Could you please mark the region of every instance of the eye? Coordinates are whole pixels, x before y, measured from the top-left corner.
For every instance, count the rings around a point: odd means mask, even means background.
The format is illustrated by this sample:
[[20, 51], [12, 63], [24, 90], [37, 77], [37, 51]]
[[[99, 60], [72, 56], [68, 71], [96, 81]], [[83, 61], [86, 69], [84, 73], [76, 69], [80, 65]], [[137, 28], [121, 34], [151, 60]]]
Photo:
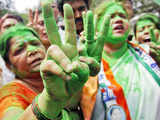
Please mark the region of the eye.
[[9, 24], [3, 27], [6, 29], [7, 29], [13, 26], [12, 24]]
[[118, 15], [122, 18], [126, 18], [126, 15], [124, 14], [120, 14]]
[[40, 44], [40, 42], [38, 41], [32, 41], [31, 44], [35, 46], [39, 46]]
[[111, 18], [114, 18], [115, 16], [115, 14], [113, 14], [112, 13]]
[[20, 47], [19, 47], [15, 50], [14, 55], [15, 56], [20, 55], [18, 54], [22, 53], [23, 49], [24, 51], [24, 46]]
[[85, 10], [85, 6], [80, 6], [78, 9], [78, 11], [84, 11]]
[[144, 27], [140, 28], [139, 27], [138, 32], [143, 32], [144, 31]]
[[155, 27], [152, 25], [148, 25], [149, 30], [150, 29], [153, 29]]

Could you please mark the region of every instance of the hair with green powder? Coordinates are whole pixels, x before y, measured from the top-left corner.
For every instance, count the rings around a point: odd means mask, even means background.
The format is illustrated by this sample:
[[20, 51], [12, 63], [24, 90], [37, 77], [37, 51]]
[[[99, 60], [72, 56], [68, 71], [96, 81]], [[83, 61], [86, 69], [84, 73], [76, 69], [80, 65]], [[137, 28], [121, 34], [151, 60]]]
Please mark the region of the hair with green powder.
[[16, 25], [10, 28], [3, 33], [0, 37], [0, 53], [4, 60], [8, 63], [9, 63], [8, 56], [8, 52], [10, 47], [9, 44], [10, 39], [16, 36], [22, 36], [26, 33], [31, 33], [36, 37], [39, 39], [40, 39], [37, 33], [32, 29], [23, 25], [17, 24], [19, 25]]

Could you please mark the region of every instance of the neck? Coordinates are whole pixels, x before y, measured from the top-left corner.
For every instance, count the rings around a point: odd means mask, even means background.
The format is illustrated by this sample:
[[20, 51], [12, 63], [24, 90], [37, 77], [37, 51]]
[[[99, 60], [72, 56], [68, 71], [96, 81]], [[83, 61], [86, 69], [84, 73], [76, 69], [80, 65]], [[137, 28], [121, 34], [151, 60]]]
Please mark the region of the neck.
[[26, 84], [36, 92], [38, 93], [42, 92], [43, 88], [43, 82], [41, 78], [31, 79], [33, 78], [30, 78], [26, 79], [28, 78], [21, 80], [22, 81]]
[[104, 45], [103, 58], [104, 59], [108, 61], [106, 62], [109, 62], [111, 68], [113, 66], [120, 57], [124, 55], [124, 54], [127, 50], [127, 43], [125, 40], [125, 42], [118, 44], [113, 44], [107, 43]]
[[106, 43], [104, 46], [104, 51], [107, 56], [114, 58], [118, 58], [122, 56], [127, 49], [127, 42], [125, 42], [118, 44], [114, 44]]

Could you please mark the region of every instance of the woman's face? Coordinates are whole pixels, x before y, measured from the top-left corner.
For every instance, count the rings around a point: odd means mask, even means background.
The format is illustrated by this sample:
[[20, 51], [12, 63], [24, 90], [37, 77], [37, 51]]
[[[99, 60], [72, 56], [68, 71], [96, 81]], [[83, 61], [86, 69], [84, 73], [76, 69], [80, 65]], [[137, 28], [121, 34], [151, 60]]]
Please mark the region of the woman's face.
[[1, 29], [1, 33], [5, 32], [4, 31], [18, 23], [18, 21], [16, 19], [12, 18], [6, 18], [3, 22], [0, 29]]
[[11, 69], [15, 72], [18, 77], [23, 78], [33, 78], [38, 76], [39, 78], [40, 74], [40, 65], [42, 61], [45, 57], [45, 49], [44, 47], [38, 38], [33, 35], [32, 33], [28, 32], [25, 35], [21, 36], [17, 36], [12, 38], [9, 43], [10, 47], [8, 55], [11, 66]]
[[145, 19], [147, 20], [138, 21], [140, 22], [136, 23], [136, 40], [140, 43], [147, 43], [151, 42], [151, 38], [150, 31], [151, 29], [155, 29], [156, 28], [154, 23], [149, 20]]
[[37, 31], [40, 37], [42, 43], [46, 48], [47, 50], [48, 48], [51, 44], [48, 38], [48, 36], [44, 25], [44, 21], [42, 17], [40, 16], [37, 24], [37, 28], [38, 30]]
[[126, 41], [127, 37], [128, 37], [129, 29], [129, 23], [126, 12], [120, 5], [115, 4], [113, 5], [107, 9], [103, 17], [101, 17], [101, 18], [98, 25], [99, 25], [99, 30], [102, 25], [104, 16], [110, 16], [110, 26], [108, 28], [108, 35], [107, 33], [106, 38], [109, 38], [105, 40], [105, 43], [118, 44]]

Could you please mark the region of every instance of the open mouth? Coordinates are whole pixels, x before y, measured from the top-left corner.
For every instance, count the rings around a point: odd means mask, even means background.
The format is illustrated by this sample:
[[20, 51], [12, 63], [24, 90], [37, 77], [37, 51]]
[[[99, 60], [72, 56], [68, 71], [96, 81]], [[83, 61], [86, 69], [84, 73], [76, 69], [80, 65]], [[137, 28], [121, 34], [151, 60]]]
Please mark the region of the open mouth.
[[115, 24], [114, 31], [117, 33], [123, 33], [124, 31], [124, 26], [121, 24], [117, 24], [116, 26]]
[[149, 38], [145, 39], [142, 41], [146, 43], [147, 42], [151, 42], [151, 39]]
[[47, 33], [45, 32], [47, 31], [44, 31], [42, 32], [43, 36], [48, 37]]

